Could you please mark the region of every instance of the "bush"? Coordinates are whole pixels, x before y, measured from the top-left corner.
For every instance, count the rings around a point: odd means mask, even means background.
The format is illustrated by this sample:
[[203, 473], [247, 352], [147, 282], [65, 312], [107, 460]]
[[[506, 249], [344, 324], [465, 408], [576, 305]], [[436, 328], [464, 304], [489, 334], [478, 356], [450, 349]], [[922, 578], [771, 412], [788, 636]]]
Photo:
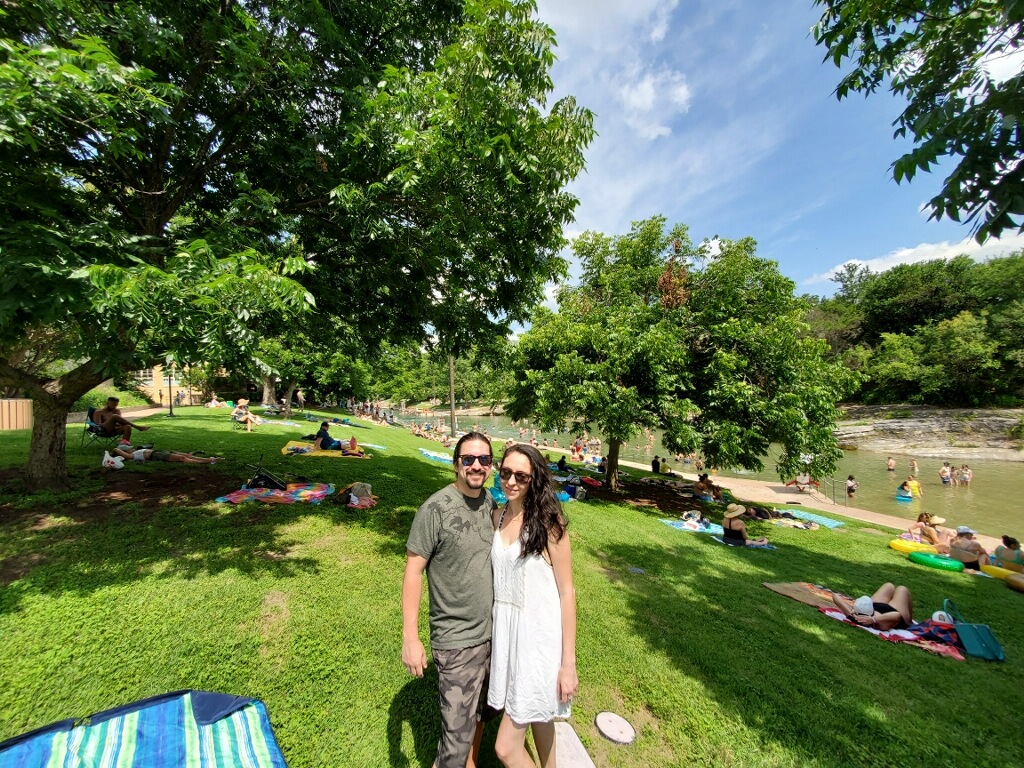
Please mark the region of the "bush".
[[119, 406], [126, 407], [150, 405], [149, 401], [136, 392], [123, 390], [110, 385], [101, 385], [88, 392], [72, 405], [72, 411], [86, 411], [89, 407], [98, 408], [104, 407], [108, 397], [118, 397], [120, 401]]

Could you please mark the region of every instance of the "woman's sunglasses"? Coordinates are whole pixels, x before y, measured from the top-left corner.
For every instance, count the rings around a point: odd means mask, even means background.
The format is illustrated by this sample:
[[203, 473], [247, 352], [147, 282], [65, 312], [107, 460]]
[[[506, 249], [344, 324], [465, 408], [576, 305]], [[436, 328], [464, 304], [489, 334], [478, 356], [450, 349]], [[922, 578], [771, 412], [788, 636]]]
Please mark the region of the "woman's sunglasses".
[[475, 461], [478, 461], [482, 467], [487, 467], [491, 465], [492, 461], [492, 456], [488, 455], [461, 455], [459, 458], [463, 467], [471, 467]]
[[499, 469], [499, 475], [502, 480], [507, 481], [513, 477], [515, 477], [517, 484], [526, 484], [531, 480], [532, 476], [530, 473], [515, 471], [505, 468]]

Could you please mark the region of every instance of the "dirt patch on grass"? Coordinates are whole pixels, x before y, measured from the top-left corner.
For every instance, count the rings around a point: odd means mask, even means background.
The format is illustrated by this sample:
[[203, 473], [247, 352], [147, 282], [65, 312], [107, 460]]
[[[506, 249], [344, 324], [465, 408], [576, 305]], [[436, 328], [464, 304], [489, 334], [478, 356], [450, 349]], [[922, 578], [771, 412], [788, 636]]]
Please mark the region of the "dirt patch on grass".
[[660, 484], [634, 482], [623, 485], [620, 491], [612, 491], [605, 487], [587, 487], [588, 499], [594, 499], [617, 504], [625, 504], [639, 508], [646, 512], [668, 516], [679, 516], [688, 511], [704, 511], [706, 508], [703, 502], [690, 496], [683, 496], [686, 492], [674, 487]]
[[11, 556], [0, 561], [0, 588], [6, 587], [23, 577], [34, 568], [46, 562], [45, 556], [39, 553], [27, 553], [29, 554]]
[[280, 591], [270, 591], [264, 597], [258, 622], [258, 627], [262, 640], [259, 650], [260, 657], [274, 659], [278, 668], [284, 664], [285, 656], [283, 649], [286, 645], [285, 638], [288, 625], [290, 621], [290, 612], [288, 595]]

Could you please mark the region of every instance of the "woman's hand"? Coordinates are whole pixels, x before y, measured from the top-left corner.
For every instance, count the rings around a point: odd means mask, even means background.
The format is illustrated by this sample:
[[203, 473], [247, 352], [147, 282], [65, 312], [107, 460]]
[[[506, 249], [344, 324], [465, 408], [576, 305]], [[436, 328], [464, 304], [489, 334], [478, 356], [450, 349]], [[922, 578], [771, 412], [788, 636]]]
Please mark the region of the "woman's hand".
[[563, 703], [571, 702], [573, 697], [578, 689], [579, 681], [575, 667], [567, 667], [563, 665], [559, 669], [557, 682], [559, 701]]

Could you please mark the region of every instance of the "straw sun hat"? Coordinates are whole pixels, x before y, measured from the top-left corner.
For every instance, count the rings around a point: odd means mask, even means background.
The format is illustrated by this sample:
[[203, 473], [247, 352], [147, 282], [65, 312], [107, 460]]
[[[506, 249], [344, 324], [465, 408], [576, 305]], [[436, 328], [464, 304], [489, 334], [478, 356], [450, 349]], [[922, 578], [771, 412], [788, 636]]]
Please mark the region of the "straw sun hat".
[[733, 503], [729, 504], [724, 515], [725, 518], [734, 518], [742, 515], [746, 512], [746, 508], [744, 506]]

